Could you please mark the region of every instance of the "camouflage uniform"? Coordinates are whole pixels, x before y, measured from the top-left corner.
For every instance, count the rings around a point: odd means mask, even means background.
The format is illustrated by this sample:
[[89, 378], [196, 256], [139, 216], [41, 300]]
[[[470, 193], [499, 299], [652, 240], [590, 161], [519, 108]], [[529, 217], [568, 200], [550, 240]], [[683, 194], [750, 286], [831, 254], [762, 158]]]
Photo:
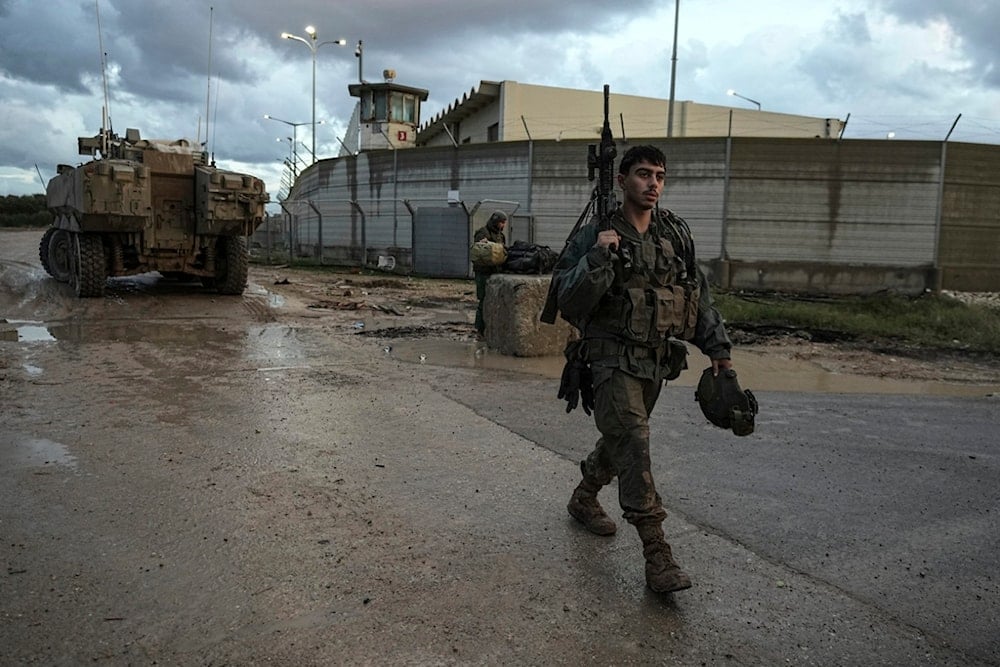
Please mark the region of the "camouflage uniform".
[[[476, 314], [475, 325], [477, 332], [483, 334], [485, 327], [483, 312], [483, 304], [488, 280], [491, 275], [499, 271], [500, 267], [474, 267], [474, 275], [478, 302]], [[507, 217], [499, 212], [495, 212], [484, 226], [475, 231], [473, 243], [485, 240], [506, 246], [506, 236], [499, 228], [499, 221], [506, 221]]]
[[619, 500], [626, 520], [642, 530], [643, 524], [658, 527], [666, 515], [651, 474], [649, 447], [649, 417], [671, 365], [684, 363], [683, 355], [670, 355], [669, 337], [690, 341], [712, 359], [729, 359], [731, 346], [720, 315], [713, 305], [707, 280], [695, 263], [693, 239], [685, 222], [668, 211], [656, 209], [649, 230], [641, 236], [618, 209], [612, 216], [612, 226], [622, 239], [623, 256], [630, 257], [631, 268], [623, 268], [619, 259], [605, 248], [595, 246], [598, 231], [594, 221], [579, 229], [554, 271], [558, 292], [558, 306], [563, 316], [581, 331], [583, 357], [589, 362], [593, 378], [595, 423], [602, 436], [581, 467], [586, 488], [598, 489], [618, 476]]

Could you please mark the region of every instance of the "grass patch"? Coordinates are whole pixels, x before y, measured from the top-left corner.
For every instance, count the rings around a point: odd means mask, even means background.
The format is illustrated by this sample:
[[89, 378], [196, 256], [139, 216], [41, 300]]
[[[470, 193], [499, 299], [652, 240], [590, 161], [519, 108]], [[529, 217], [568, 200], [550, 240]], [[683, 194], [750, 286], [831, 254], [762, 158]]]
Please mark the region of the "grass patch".
[[715, 298], [717, 306], [731, 327], [750, 326], [770, 326], [841, 332], [847, 337], [870, 340], [890, 341], [907, 346], [1000, 354], [1000, 309], [976, 304], [966, 304], [946, 296], [928, 293], [915, 297], [888, 294], [819, 298], [772, 294], [716, 293]]

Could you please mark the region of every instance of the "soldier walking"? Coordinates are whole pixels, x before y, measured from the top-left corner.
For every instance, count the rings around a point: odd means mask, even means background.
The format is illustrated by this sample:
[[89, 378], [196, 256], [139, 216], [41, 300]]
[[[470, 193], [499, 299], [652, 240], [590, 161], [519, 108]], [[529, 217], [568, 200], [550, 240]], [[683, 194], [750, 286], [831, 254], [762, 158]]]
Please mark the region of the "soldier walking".
[[691, 587], [691, 580], [674, 559], [661, 527], [666, 515], [651, 474], [649, 419], [665, 379], [672, 379], [686, 366], [684, 341], [690, 341], [709, 357], [715, 373], [731, 367], [731, 344], [722, 319], [712, 302], [707, 279], [695, 263], [694, 245], [689, 228], [681, 218], [657, 206], [664, 187], [666, 158], [655, 146], [636, 146], [627, 151], [618, 166], [617, 183], [623, 194], [622, 205], [610, 213], [610, 225], [594, 219], [576, 232], [553, 273], [561, 315], [580, 330], [580, 340], [570, 344], [566, 358], [578, 361], [592, 378], [592, 409], [600, 437], [594, 449], [581, 464], [582, 479], [573, 492], [568, 505], [569, 514], [598, 536], [615, 534], [616, 524], [603, 510], [597, 498], [598, 491], [617, 477], [623, 519], [635, 526], [643, 544], [646, 584], [655, 592], [673, 592]]

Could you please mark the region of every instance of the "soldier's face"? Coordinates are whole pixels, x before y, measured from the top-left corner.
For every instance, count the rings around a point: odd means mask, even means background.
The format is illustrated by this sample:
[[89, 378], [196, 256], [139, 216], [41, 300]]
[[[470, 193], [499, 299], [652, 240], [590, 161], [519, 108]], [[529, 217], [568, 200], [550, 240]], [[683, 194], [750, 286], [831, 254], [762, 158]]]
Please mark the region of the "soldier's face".
[[664, 187], [665, 179], [665, 171], [664, 167], [641, 161], [632, 166], [627, 174], [618, 174], [618, 181], [626, 201], [641, 209], [647, 210], [655, 207]]

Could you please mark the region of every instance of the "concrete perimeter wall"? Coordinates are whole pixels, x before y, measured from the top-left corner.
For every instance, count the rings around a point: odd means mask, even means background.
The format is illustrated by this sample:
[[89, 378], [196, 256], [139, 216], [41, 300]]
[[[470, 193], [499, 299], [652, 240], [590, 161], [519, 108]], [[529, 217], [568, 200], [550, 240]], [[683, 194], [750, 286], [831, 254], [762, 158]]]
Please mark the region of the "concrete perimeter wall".
[[[686, 219], [694, 232], [700, 259], [715, 283], [725, 288], [831, 293], [861, 293], [886, 290], [914, 293], [929, 289], [1000, 291], [1000, 146], [916, 141], [744, 138], [636, 139], [618, 143], [619, 158], [629, 146], [648, 142], [663, 149], [668, 159], [666, 193], [661, 202]], [[397, 271], [410, 272], [413, 247], [412, 213], [422, 206], [447, 207], [449, 192], [456, 193], [475, 224], [496, 207], [514, 212], [507, 241], [526, 240], [561, 250], [594, 185], [586, 179], [587, 140], [566, 141], [530, 141], [377, 151], [320, 161], [301, 174], [283, 208], [290, 221], [295, 256], [374, 267], [380, 255], [393, 255]]]

